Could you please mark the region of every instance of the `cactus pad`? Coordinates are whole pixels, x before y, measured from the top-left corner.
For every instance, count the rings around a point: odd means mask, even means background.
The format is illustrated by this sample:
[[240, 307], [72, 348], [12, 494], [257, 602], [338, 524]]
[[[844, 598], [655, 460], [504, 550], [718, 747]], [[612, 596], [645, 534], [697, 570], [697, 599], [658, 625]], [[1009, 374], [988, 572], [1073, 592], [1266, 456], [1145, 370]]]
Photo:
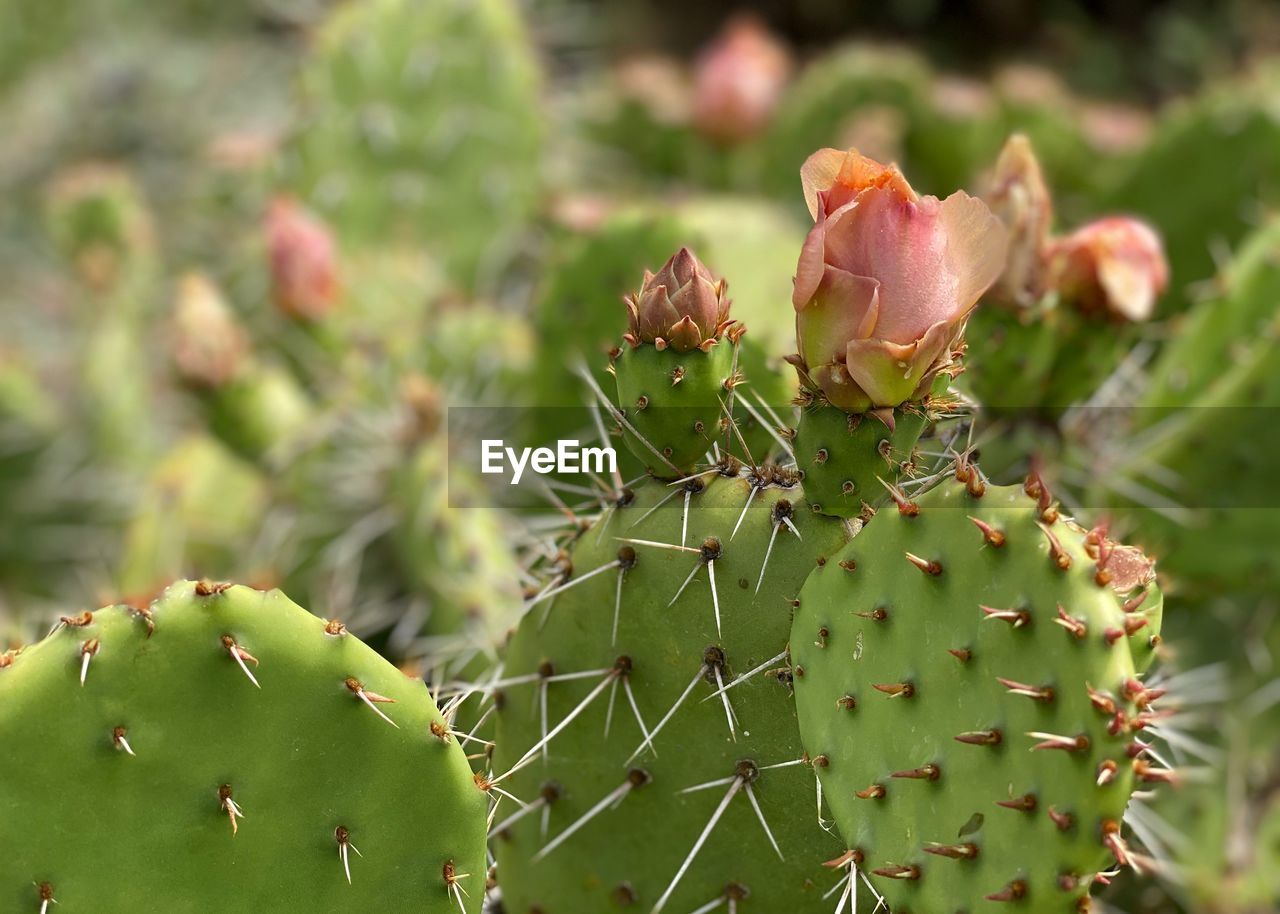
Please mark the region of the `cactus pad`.
[[1162, 779], [1165, 773], [1143, 754], [1131, 754], [1153, 696], [1138, 680], [1151, 658], [1161, 601], [1146, 557], [1059, 516], [1042, 485], [1029, 481], [1034, 499], [1016, 487], [996, 488], [949, 480], [912, 503], [883, 511], [843, 551], [809, 576], [791, 634], [797, 701], [804, 739], [841, 832], [894, 912], [988, 914], [1013, 908], [1043, 912], [1084, 910], [1096, 871], [1129, 854], [1118, 829], [1136, 781]]
[[477, 912], [483, 892], [485, 795], [475, 787], [466, 761], [422, 683], [407, 679], [337, 624], [313, 617], [279, 593], [184, 581], [142, 612], [119, 606], [67, 619], [44, 641], [0, 659], [0, 812], [10, 825], [21, 825], [0, 861], [0, 902], [7, 910], [35, 912], [51, 901], [62, 911], [384, 911]]
[[[571, 556], [572, 572], [559, 594], [531, 606], [507, 651], [494, 771], [519, 770], [502, 785], [533, 806], [527, 812], [511, 807], [496, 828], [495, 844], [506, 911], [551, 914], [632, 910], [681, 914], [716, 903], [745, 911], [830, 912], [823, 895], [841, 876], [821, 865], [842, 850], [836, 838], [818, 826], [813, 776], [803, 765], [785, 655], [792, 601], [808, 571], [845, 541], [843, 524], [808, 512], [793, 476], [778, 475], [766, 483], [751, 471], [726, 470], [677, 487], [651, 481], [581, 536]], [[716, 690], [741, 676], [743, 681], [717, 697]], [[544, 754], [539, 744], [545, 732], [552, 736]]]

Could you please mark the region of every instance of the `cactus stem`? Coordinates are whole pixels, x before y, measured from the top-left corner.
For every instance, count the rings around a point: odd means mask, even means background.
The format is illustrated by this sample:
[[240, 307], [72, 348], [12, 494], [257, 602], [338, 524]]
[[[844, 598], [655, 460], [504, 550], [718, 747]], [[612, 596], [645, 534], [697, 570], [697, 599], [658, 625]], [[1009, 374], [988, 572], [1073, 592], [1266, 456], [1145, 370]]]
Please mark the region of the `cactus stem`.
[[1074, 752], [1088, 751], [1091, 742], [1088, 737], [1082, 734], [1074, 737], [1035, 731], [1030, 731], [1025, 735], [1041, 741], [1032, 747], [1032, 751], [1052, 749]]
[[941, 575], [943, 570], [942, 566], [939, 562], [924, 559], [909, 552], [905, 552], [906, 559], [923, 573], [933, 576]]
[[1003, 610], [985, 606], [979, 606], [985, 617], [984, 621], [998, 620], [1008, 623], [1015, 628], [1020, 628], [1029, 624], [1031, 620], [1030, 613], [1025, 610], [1017, 610], [1007, 609]]
[[526, 816], [545, 808], [559, 799], [560, 793], [559, 788], [549, 782], [543, 788], [541, 793], [537, 799], [523, 806], [511, 815], [497, 824], [492, 826], [489, 831], [491, 835], [501, 834]]
[[229, 819], [234, 837], [238, 831], [238, 818], [243, 818], [244, 814], [233, 798], [232, 787], [228, 784], [224, 784], [219, 787], [218, 794], [221, 809], [226, 812]]
[[650, 914], [658, 914], [663, 909], [715, 827], [723, 816], [733, 798], [747, 783], [741, 775], [734, 778], [725, 794], [669, 884], [652, 909]]
[[982, 533], [985, 541], [989, 545], [995, 548], [1000, 548], [1006, 543], [1006, 536], [1003, 531], [996, 528], [982, 520], [973, 516], [969, 516], [969, 520], [975, 524]]
[[81, 647], [81, 661], [79, 677], [80, 684], [83, 688], [85, 684], [91, 660], [97, 654], [100, 649], [100, 639], [94, 638], [84, 641]]
[[127, 729], [122, 726], [116, 726], [112, 732], [112, 741], [116, 749], [124, 752], [132, 757], [136, 756], [127, 739]]
[[349, 862], [349, 853], [354, 852], [357, 856], [362, 856], [361, 852], [351, 843], [349, 829], [339, 824], [335, 829], [334, 835], [338, 845], [339, 856], [348, 884], [352, 883]]
[[255, 687], [262, 688], [254, 675], [247, 666], [247, 662], [252, 662], [256, 667], [259, 663], [258, 659], [238, 644], [231, 635], [223, 635], [221, 641], [228, 653]]
[[395, 703], [395, 699], [388, 698], [377, 693], [366, 690], [361, 682], [353, 677], [349, 677], [344, 682], [344, 686], [377, 715], [398, 730], [398, 725], [380, 709], [376, 706], [380, 703]]
[[998, 682], [1002, 684], [1010, 694], [1026, 697], [1039, 701], [1049, 702], [1054, 700], [1054, 689], [1050, 686], [1042, 686], [1038, 687], [1018, 682], [1014, 680], [996, 677]]

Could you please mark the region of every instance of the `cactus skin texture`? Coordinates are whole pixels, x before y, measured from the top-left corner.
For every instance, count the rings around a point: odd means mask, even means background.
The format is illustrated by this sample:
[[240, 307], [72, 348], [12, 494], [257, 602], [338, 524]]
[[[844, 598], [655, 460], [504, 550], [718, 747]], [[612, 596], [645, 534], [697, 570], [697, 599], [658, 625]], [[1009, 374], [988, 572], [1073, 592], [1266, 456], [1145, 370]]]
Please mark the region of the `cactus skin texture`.
[[[734, 536], [751, 488], [749, 470], [735, 476], [711, 475], [691, 484], [687, 533], [683, 533], [682, 491], [652, 480], [580, 538], [571, 555], [574, 582], [553, 601], [532, 605], [508, 648], [504, 678], [524, 681], [503, 687], [493, 770], [504, 773], [532, 749], [532, 762], [503, 785], [525, 801], [536, 801], [547, 784], [559, 788], [543, 835], [537, 810], [507, 827], [497, 823], [495, 844], [506, 911], [552, 914], [630, 910], [683, 914], [719, 899], [747, 897], [744, 911], [830, 912], [831, 903], [821, 898], [838, 874], [821, 866], [843, 850], [817, 823], [813, 775], [796, 762], [802, 757], [783, 654], [790, 626], [790, 602], [814, 562], [834, 553], [846, 539], [842, 523], [808, 512], [794, 478], [757, 489]], [[545, 689], [548, 729], [554, 728], [600, 684], [622, 656], [629, 659], [629, 686], [650, 733], [676, 704], [678, 708], [654, 738], [654, 749], [629, 758], [644, 738], [625, 694], [616, 694], [608, 731], [608, 686], [548, 744], [546, 757], [539, 757], [541, 691]], [[733, 796], [673, 893], [663, 896], [722, 800], [743, 760], [765, 766], [797, 763], [759, 772], [751, 787], [785, 859], [771, 847], [746, 795]], [[629, 792], [616, 808], [603, 810], [542, 859], [537, 854], [627, 780], [634, 767], [652, 779]], [[763, 669], [726, 693], [737, 717], [736, 742], [730, 737], [724, 704], [713, 696], [717, 672], [725, 683], [758, 667]], [[678, 545], [683, 537], [693, 552], [624, 542], [619, 537]], [[803, 540], [777, 521], [783, 502], [795, 507], [791, 519]], [[713, 569], [722, 624], [718, 633], [709, 587]], [[714, 537], [720, 556], [705, 566], [703, 546]], [[574, 680], [537, 679], [594, 670], [601, 674]], [[624, 571], [593, 572], [621, 559], [635, 562]], [[762, 586], [756, 591], [770, 540], [774, 540]], [[620, 592], [617, 637], [613, 637], [615, 600]], [[693, 792], [682, 791], [714, 780], [718, 784]], [[696, 567], [696, 573], [675, 599], [682, 582]], [[720, 656], [719, 666], [708, 670], [703, 664]]]
[[[1128, 755], [1144, 694], [1126, 690], [1147, 667], [1159, 628], [1161, 599], [1150, 579], [1150, 563], [1134, 550], [1119, 546], [1099, 560], [1096, 536], [1059, 517], [1046, 494], [1037, 500], [1016, 487], [976, 487], [950, 479], [901, 511], [885, 509], [839, 554], [811, 574], [802, 592], [792, 634], [796, 697], [805, 747], [813, 758], [838, 827], [894, 911], [988, 914], [1013, 908], [1043, 912], [1084, 910], [1093, 875], [1113, 858], [1106, 841], [1149, 762]], [[1014, 693], [1021, 683], [1030, 693], [1049, 687], [1040, 697]], [[1027, 751], [1064, 736], [1063, 746]], [[1116, 768], [1099, 787], [1100, 765]]]
[[[312, 911], [479, 912], [482, 897], [486, 803], [455, 740], [435, 737], [430, 727], [445, 725], [422, 683], [409, 680], [352, 636], [301, 609], [278, 592], [262, 593], [245, 587], [181, 581], [144, 612], [117, 606], [70, 619], [40, 643], [5, 656], [0, 679], [0, 806], [6, 822], [23, 822], [21, 841], [9, 842], [0, 865], [0, 899], [7, 910], [36, 912], [47, 897], [63, 911]], [[451, 890], [445, 872], [456, 876], [470, 897]], [[365, 705], [352, 684], [374, 701], [386, 697], [396, 702]]]
[[889, 499], [884, 483], [892, 484], [914, 471], [916, 443], [930, 422], [928, 403], [907, 403], [893, 411], [892, 427], [875, 414], [851, 415], [820, 401], [807, 406], [794, 438], [797, 465], [805, 470], [806, 492], [814, 509], [833, 516], [856, 517], [868, 506], [876, 507]]
[[628, 447], [650, 472], [663, 477], [679, 476], [704, 460], [714, 442], [730, 443], [720, 432], [725, 403], [729, 400], [736, 361], [736, 344], [725, 338], [707, 352], [663, 350], [647, 345], [638, 348], [624, 347], [615, 363], [619, 402], [628, 421], [644, 440], [638, 440], [629, 432], [624, 436]]

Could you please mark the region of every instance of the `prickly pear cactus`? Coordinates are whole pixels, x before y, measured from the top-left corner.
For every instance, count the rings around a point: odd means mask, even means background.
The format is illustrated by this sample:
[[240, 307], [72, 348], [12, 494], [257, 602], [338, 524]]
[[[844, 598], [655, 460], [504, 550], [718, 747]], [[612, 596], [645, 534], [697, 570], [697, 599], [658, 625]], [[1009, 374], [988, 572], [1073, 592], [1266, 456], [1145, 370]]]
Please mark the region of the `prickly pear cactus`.
[[1034, 497], [1017, 488], [984, 488], [971, 467], [915, 501], [882, 511], [846, 548], [811, 573], [801, 593], [792, 636], [796, 697], [804, 742], [842, 835], [894, 912], [1002, 912], [1010, 901], [1043, 912], [1084, 910], [1095, 874], [1109, 862], [1127, 863], [1129, 852], [1120, 831], [1127, 802], [1137, 782], [1162, 780], [1170, 774], [1142, 753], [1139, 737], [1154, 695], [1140, 683], [1159, 633], [1161, 601], [1146, 557], [1060, 516], [1043, 485], [1029, 481]]
[[540, 74], [515, 5], [507, 0], [369, 0], [340, 7], [319, 34], [314, 56], [301, 77], [304, 117], [288, 155], [286, 170], [294, 190], [331, 220], [341, 236], [348, 241], [385, 241], [388, 236], [429, 240], [456, 280], [472, 289], [509, 258], [538, 201], [541, 141]]
[[0, 895], [8, 909], [36, 911], [57, 901], [61, 910], [134, 911], [144, 908], [176, 910], [352, 910], [479, 911], [484, 881], [485, 794], [475, 786], [464, 756], [422, 683], [409, 680], [335, 623], [313, 617], [278, 592], [262, 593], [245, 587], [182, 582], [144, 611], [118, 606], [65, 619], [44, 642], [0, 656], [0, 807], [7, 822], [24, 822], [22, 841], [13, 843], [0, 864]]
[[804, 768], [787, 672], [786, 644], [792, 600], [809, 568], [833, 555], [846, 538], [843, 523], [808, 512], [793, 473], [726, 469], [674, 487], [653, 480], [621, 499], [574, 547], [561, 577], [533, 601], [508, 650], [500, 688], [495, 773], [514, 772], [501, 785], [531, 805], [499, 811], [495, 845], [506, 910], [552, 914], [612, 910], [618, 906], [671, 914], [722, 905], [760, 911], [830, 912], [824, 893], [843, 876], [821, 866], [842, 851], [837, 840], [819, 826], [812, 773]]

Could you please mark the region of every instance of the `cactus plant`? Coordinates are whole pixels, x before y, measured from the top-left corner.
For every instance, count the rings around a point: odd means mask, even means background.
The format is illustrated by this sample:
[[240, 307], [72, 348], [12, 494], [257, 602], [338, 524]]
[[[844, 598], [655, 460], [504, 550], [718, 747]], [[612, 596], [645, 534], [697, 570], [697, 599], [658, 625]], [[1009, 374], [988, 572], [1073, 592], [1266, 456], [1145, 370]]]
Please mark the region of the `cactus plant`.
[[[156, 603], [138, 610], [122, 606], [67, 617], [46, 640], [2, 656], [0, 728], [7, 748], [0, 769], [0, 806], [11, 821], [24, 821], [24, 838], [0, 862], [0, 885], [10, 908], [34, 910], [51, 903], [112, 913], [151, 906], [229, 910], [250, 906], [281, 909], [302, 904], [317, 910], [381, 909], [476, 912], [481, 906], [486, 803], [449, 728], [421, 682], [410, 682], [338, 624], [314, 617], [277, 592], [189, 581], [173, 585]], [[138, 859], [152, 862], [140, 877]]]
[[1077, 911], [1107, 860], [1129, 863], [1131, 854], [1119, 829], [1134, 784], [1172, 777], [1135, 740], [1150, 720], [1151, 692], [1140, 682], [1158, 640], [1162, 607], [1151, 564], [1138, 550], [1112, 543], [1099, 528], [1088, 532], [1061, 515], [1043, 484], [1031, 479], [1028, 494], [1017, 488], [983, 487], [974, 467], [962, 465], [956, 478], [893, 511], [881, 512], [854, 541], [810, 576], [801, 592], [791, 640], [802, 736], [842, 834], [893, 910], [995, 912], [1016, 901], [1038, 910]]

